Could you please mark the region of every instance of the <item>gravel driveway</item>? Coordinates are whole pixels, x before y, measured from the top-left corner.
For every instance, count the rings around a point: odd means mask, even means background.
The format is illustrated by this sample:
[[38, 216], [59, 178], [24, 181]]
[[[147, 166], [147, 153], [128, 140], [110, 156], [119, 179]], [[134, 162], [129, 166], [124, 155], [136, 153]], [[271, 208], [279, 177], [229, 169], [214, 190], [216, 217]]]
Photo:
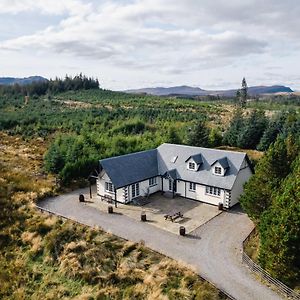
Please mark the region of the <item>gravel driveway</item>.
[[192, 266], [203, 277], [211, 282], [217, 287], [222, 289], [236, 299], [247, 300], [258, 300], [281, 299], [281, 297], [264, 285], [255, 279], [250, 271], [241, 263], [241, 250], [242, 240], [248, 235], [254, 225], [245, 214], [238, 208], [223, 213], [185, 237], [173, 234], [145, 223], [141, 223], [126, 216], [118, 214], [111, 215], [101, 212], [95, 208], [85, 204], [77, 202], [79, 193], [83, 193], [87, 194], [87, 190], [77, 190], [61, 196], [46, 199], [40, 202], [38, 205], [53, 212], [91, 226], [98, 226], [109, 232], [126, 239], [138, 242], [143, 240], [147, 246], [157, 251], [175, 259], [186, 263]]

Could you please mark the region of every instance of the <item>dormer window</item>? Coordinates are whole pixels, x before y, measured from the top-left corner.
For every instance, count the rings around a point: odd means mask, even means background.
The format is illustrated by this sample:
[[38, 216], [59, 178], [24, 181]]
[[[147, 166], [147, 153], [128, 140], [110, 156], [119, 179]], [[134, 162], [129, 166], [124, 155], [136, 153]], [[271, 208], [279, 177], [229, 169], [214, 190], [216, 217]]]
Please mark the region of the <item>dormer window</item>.
[[222, 168], [220, 167], [215, 167], [215, 174], [221, 175], [222, 173]]
[[211, 169], [213, 174], [216, 175], [221, 176], [225, 176], [225, 175], [228, 170], [230, 166], [229, 167], [229, 162], [227, 158], [228, 157], [223, 157], [223, 158], [215, 160], [211, 165], [212, 168]]
[[193, 171], [198, 171], [203, 162], [201, 154], [197, 154], [189, 157], [188, 158], [185, 162], [187, 163], [187, 169]]
[[195, 170], [195, 163], [193, 162], [189, 162], [189, 169], [194, 170]]

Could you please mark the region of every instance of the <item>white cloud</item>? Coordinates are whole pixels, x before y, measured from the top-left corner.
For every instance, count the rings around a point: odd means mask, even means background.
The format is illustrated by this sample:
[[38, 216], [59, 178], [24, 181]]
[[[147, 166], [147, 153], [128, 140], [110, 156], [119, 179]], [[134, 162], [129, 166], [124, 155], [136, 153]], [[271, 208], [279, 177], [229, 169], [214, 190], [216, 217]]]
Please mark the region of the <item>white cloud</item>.
[[[15, 14], [22, 12], [34, 12], [41, 14], [63, 15], [63, 19], [59, 24], [51, 26], [44, 30], [38, 30], [33, 34], [16, 38], [0, 41], [0, 50], [23, 52], [26, 48], [34, 53], [43, 51], [48, 54], [59, 55], [64, 54], [74, 59], [81, 58], [87, 61], [104, 65], [113, 69], [134, 70], [141, 72], [153, 72], [157, 71], [161, 76], [173, 74], [184, 76], [193, 72], [239, 66], [241, 74], [254, 67], [253, 60], [267, 66], [260, 57], [279, 58], [285, 53], [286, 57], [292, 57], [299, 51], [300, 25], [300, 8], [296, 0], [267, 0], [263, 1], [255, 0], [242, 1], [236, 0], [200, 0], [187, 0], [183, 1], [169, 0], [103, 1], [66, 0], [62, 1], [40, 0], [26, 0], [20, 1], [2, 0], [0, 4], [0, 14], [6, 13]], [[288, 49], [283, 52], [283, 46]]]
[[23, 12], [31, 12], [33, 11], [38, 13], [54, 15], [58, 15], [68, 13], [66, 14], [76, 15], [86, 13], [90, 11], [91, 5], [89, 4], [85, 4], [79, 0], [64, 0], [60, 1], [46, 0], [1, 0], [0, 5], [0, 14], [17, 14]]

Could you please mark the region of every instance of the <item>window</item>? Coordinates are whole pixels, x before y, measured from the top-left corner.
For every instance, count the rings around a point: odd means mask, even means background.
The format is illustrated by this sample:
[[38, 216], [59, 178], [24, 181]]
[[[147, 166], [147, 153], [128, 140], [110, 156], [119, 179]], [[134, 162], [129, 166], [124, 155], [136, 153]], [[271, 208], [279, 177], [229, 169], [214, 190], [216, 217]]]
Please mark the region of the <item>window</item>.
[[208, 186], [206, 186], [206, 194], [212, 195], [215, 196], [220, 196], [221, 194], [221, 189], [216, 187]]
[[157, 184], [157, 177], [152, 177], [154, 178], [150, 178], [149, 181], [149, 186], [153, 186]]
[[108, 192], [114, 192], [114, 187], [112, 183], [110, 182], [105, 182], [105, 190]]
[[132, 198], [134, 198], [140, 195], [139, 184], [140, 183], [135, 183], [137, 184], [134, 184], [130, 187], [132, 187]]
[[194, 170], [195, 170], [195, 163], [191, 162], [190, 161], [188, 167], [189, 165], [189, 169]]
[[189, 190], [191, 191], [195, 191], [196, 189], [196, 184], [191, 182], [189, 184]]
[[173, 183], [171, 179], [169, 179], [169, 190], [172, 191], [173, 190], [172, 186], [172, 182]]
[[220, 167], [215, 167], [215, 174], [222, 174], [222, 168]]
[[170, 162], [175, 163], [178, 157], [179, 156], [175, 156], [171, 158]]

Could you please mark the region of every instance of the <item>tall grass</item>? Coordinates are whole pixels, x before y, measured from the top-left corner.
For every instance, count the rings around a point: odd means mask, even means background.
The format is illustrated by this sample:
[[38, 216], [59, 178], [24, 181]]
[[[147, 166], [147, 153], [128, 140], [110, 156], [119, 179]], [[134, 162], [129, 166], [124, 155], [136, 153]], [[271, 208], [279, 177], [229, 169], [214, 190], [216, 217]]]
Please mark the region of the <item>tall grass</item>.
[[219, 299], [223, 297], [218, 290], [200, 278], [186, 267], [147, 248], [141, 243], [129, 242], [105, 232], [59, 219], [53, 216], [49, 216], [38, 213], [33, 207], [33, 203], [39, 198], [55, 192], [54, 182], [53, 178], [46, 175], [41, 175], [41, 162], [46, 145], [41, 141], [27, 141], [0, 133], [0, 243], [0, 299], [159, 299]]

